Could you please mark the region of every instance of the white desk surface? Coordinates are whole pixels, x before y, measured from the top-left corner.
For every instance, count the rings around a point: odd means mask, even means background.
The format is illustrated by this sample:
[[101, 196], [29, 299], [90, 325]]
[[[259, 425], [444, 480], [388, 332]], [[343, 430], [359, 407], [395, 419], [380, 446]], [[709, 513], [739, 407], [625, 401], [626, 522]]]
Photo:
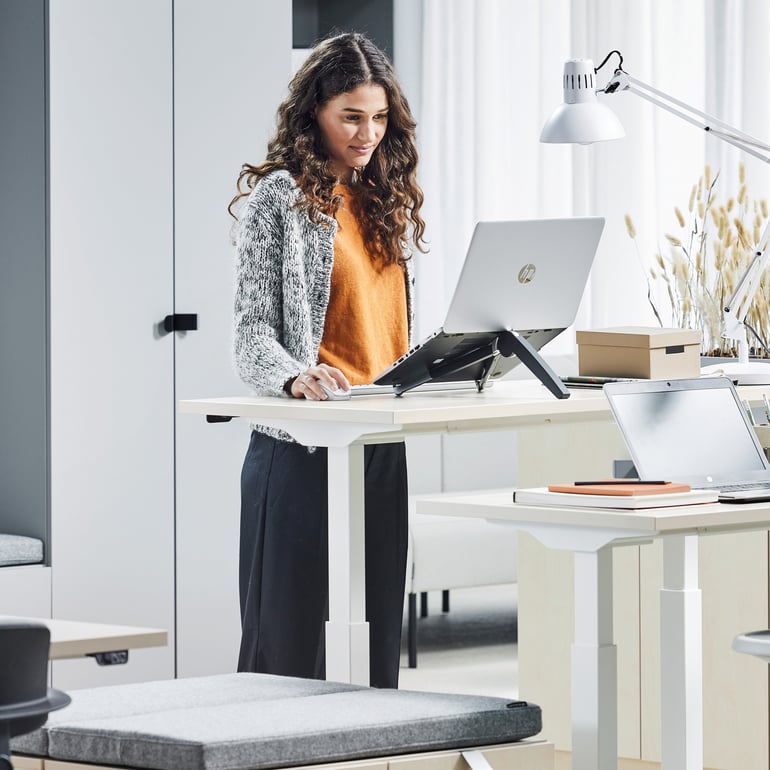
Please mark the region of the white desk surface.
[[7, 616], [0, 616], [0, 620], [18, 620], [42, 623], [48, 627], [51, 635], [49, 656], [51, 660], [82, 657], [89, 654], [168, 645], [168, 631], [158, 629], [53, 619]]
[[182, 400], [178, 406], [181, 413], [206, 414], [257, 419], [288, 420], [310, 420], [319, 422], [358, 423], [364, 422], [370, 425], [382, 425], [385, 430], [400, 425], [414, 430], [423, 424], [431, 425], [433, 430], [440, 430], [441, 423], [480, 419], [488, 420], [514, 416], [538, 422], [555, 414], [580, 418], [586, 415], [609, 414], [609, 408], [601, 390], [575, 390], [569, 399], [556, 399], [539, 382], [527, 381], [498, 382], [479, 393], [474, 391], [409, 392], [398, 398], [389, 394], [356, 396], [346, 401], [328, 401], [322, 402], [276, 397], [254, 397], [244, 396]]
[[766, 529], [770, 523], [770, 503], [724, 504], [716, 503], [631, 510], [594, 508], [574, 506], [537, 506], [512, 503], [513, 488], [486, 492], [447, 493], [419, 496], [416, 509], [421, 513], [429, 513], [515, 522], [533, 522], [546, 525], [610, 529], [635, 533], [647, 533], [651, 536], [680, 533], [703, 534], [747, 529]]
[[[381, 395], [356, 396], [346, 401], [332, 401], [318, 402], [278, 397], [259, 397], [241, 396], [180, 400], [177, 407], [180, 413], [234, 417], [274, 421], [309, 421], [321, 423], [366, 423], [372, 431], [379, 424], [387, 431], [397, 427], [406, 432], [441, 432], [443, 423], [451, 431], [463, 427], [472, 430], [474, 421], [495, 422], [496, 427], [505, 427], [505, 420], [511, 425], [535, 424], [550, 421], [570, 422], [594, 419], [611, 419], [610, 408], [601, 389], [571, 389], [569, 399], [556, 399], [539, 382], [531, 380], [500, 381], [480, 393], [473, 391], [409, 392], [400, 397]], [[770, 393], [770, 386], [739, 387], [741, 397], [761, 402], [762, 393]]]

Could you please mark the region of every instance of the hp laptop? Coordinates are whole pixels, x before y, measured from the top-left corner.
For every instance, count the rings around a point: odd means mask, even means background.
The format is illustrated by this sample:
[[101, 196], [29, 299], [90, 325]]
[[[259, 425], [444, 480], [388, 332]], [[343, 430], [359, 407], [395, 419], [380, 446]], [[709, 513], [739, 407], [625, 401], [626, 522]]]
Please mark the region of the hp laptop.
[[758, 441], [747, 414], [731, 381], [724, 377], [608, 383], [604, 391], [635, 465], [639, 478], [668, 480], [688, 483], [692, 488], [721, 490], [719, 499], [724, 502], [744, 502], [770, 499], [770, 466]]
[[535, 353], [574, 322], [604, 225], [604, 219], [599, 217], [515, 221], [477, 222], [444, 324], [374, 379], [375, 384], [392, 386], [397, 394], [421, 384], [472, 381], [481, 389], [486, 382], [500, 377], [524, 360], [536, 373], [539, 366], [547, 366]]

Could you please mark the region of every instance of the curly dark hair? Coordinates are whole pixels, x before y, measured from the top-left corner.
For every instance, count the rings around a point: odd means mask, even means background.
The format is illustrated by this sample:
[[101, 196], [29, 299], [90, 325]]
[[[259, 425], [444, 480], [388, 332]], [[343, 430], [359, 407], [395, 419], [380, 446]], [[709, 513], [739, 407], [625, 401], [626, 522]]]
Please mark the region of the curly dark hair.
[[289, 170], [305, 196], [298, 205], [306, 206], [311, 219], [318, 223], [320, 213], [333, 217], [342, 203], [342, 198], [333, 192], [336, 181], [314, 112], [333, 98], [365, 84], [379, 85], [384, 89], [388, 102], [388, 122], [386, 132], [367, 165], [356, 178], [358, 204], [362, 230], [367, 247], [387, 261], [402, 262], [410, 239], [419, 250], [424, 251], [424, 222], [420, 216], [423, 194], [416, 180], [417, 153], [415, 141], [415, 123], [388, 57], [369, 38], [359, 33], [344, 33], [322, 40], [312, 51], [289, 85], [289, 95], [278, 108], [276, 133], [269, 143], [266, 160], [258, 165], [244, 164], [237, 180], [237, 193], [227, 208], [234, 217], [233, 205], [251, 191], [260, 179], [276, 169]]

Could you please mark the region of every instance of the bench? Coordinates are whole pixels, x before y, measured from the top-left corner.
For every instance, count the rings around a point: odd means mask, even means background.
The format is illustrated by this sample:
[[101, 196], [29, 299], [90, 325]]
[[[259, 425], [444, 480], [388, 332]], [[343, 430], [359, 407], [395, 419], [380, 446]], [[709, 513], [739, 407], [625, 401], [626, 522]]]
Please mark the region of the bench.
[[15, 566], [31, 564], [37, 564], [43, 562], [44, 555], [43, 542], [36, 538], [6, 534], [0, 534], [0, 567]]
[[486, 696], [453, 695], [381, 689], [324, 681], [241, 673], [71, 691], [72, 705], [51, 715], [43, 728], [11, 740], [13, 752], [29, 767], [27, 757], [43, 758], [40, 768], [53, 767], [63, 770], [85, 764], [102, 768], [145, 768], [153, 770], [258, 770], [336, 763], [343, 767], [387, 767], [397, 759], [403, 770], [457, 770], [461, 753], [495, 770], [552, 770], [553, 745], [533, 738], [541, 730], [541, 715], [538, 705]]

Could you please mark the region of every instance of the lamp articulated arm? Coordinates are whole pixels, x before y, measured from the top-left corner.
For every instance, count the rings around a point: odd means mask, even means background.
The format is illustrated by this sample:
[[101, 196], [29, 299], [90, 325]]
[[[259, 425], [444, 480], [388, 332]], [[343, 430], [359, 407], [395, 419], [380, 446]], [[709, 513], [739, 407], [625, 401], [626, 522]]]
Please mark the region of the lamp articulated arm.
[[717, 118], [699, 110], [631, 76], [622, 69], [616, 69], [612, 78], [601, 91], [608, 94], [623, 90], [632, 92], [652, 103], [753, 156], [766, 163], [770, 163], [770, 145], [727, 124]]
[[746, 330], [745, 320], [754, 297], [759, 287], [761, 279], [770, 257], [769, 241], [770, 237], [770, 222], [769, 220], [761, 237], [754, 256], [723, 311], [725, 327], [724, 336], [737, 342], [739, 363], [747, 363], [749, 358], [749, 351]]

